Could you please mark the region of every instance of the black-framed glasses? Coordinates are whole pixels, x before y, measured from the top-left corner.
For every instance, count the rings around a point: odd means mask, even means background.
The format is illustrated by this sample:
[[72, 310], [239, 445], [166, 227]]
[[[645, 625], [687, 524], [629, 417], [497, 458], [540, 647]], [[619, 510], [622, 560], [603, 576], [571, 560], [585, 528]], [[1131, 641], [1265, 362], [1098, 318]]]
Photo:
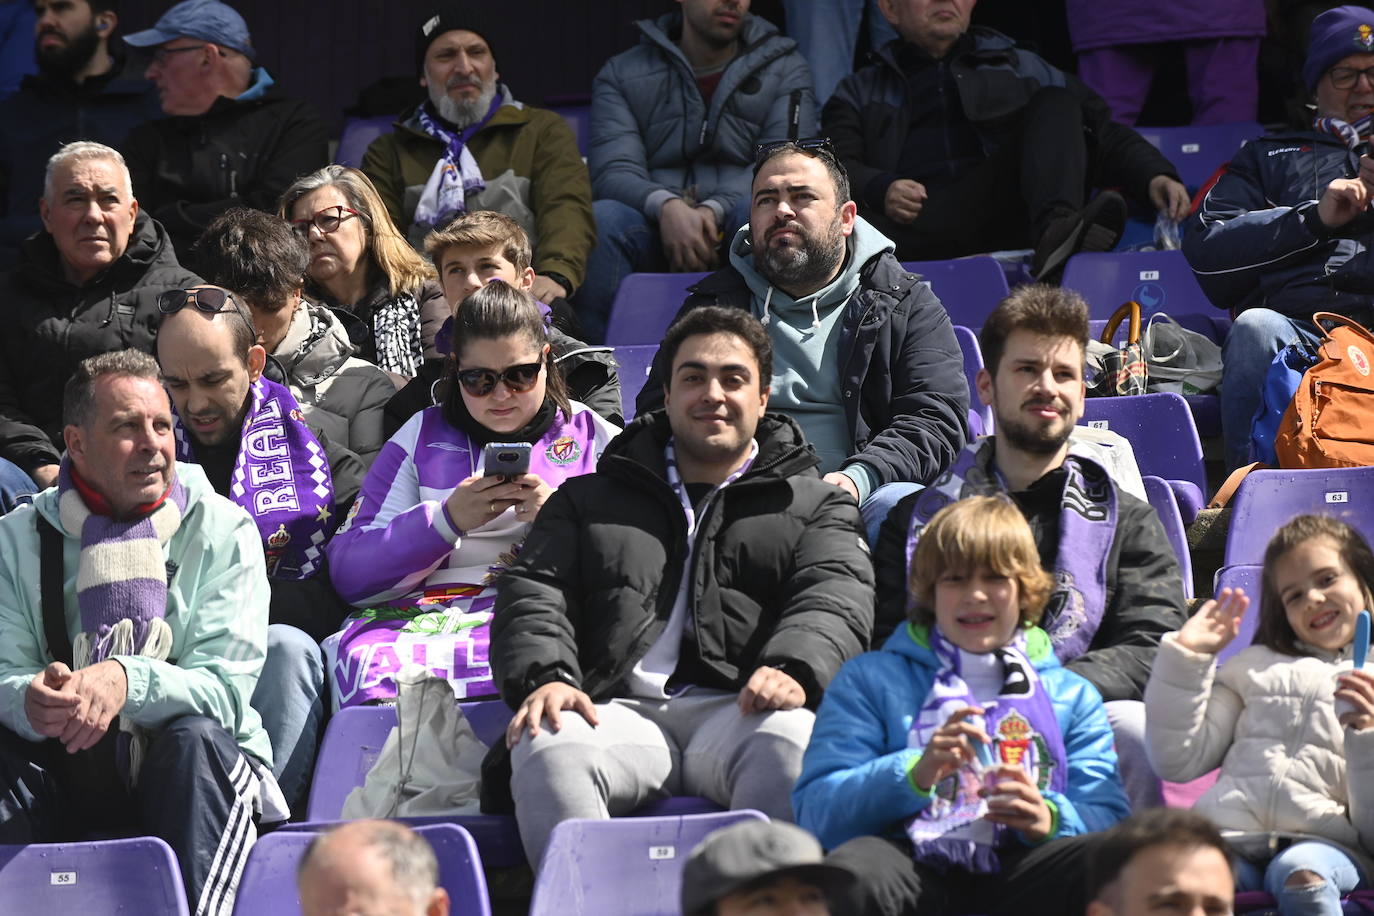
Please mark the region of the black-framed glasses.
[[337, 231], [344, 221], [363, 215], [358, 211], [341, 205], [336, 205], [320, 210], [308, 218], [289, 221], [292, 230], [302, 237], [307, 236], [311, 225], [319, 230], [322, 234], [327, 235]]
[[1353, 88], [1357, 83], [1359, 77], [1363, 75], [1369, 84], [1374, 88], [1374, 67], [1363, 68], [1343, 67], [1333, 67], [1328, 72], [1330, 81], [1334, 88], [1343, 90]]
[[498, 382], [502, 382], [514, 393], [528, 392], [535, 386], [544, 363], [542, 361], [530, 363], [513, 365], [499, 371], [485, 368], [478, 368], [459, 370], [455, 376], [467, 394], [473, 397], [486, 397], [493, 392]]
[[156, 300], [159, 312], [164, 315], [171, 315], [181, 310], [189, 304], [201, 312], [208, 314], [231, 312], [237, 313], [252, 330], [254, 325], [235, 297], [223, 289], [215, 287], [202, 287], [193, 289], [177, 289], [165, 290], [159, 294]]
[[813, 137], [798, 139], [787, 139], [763, 142], [757, 145], [755, 155], [755, 169], [759, 167], [775, 152], [781, 149], [788, 148], [824, 155], [836, 160], [836, 156], [830, 137]]
[[169, 56], [173, 54], [203, 49], [207, 45], [203, 44], [186, 46], [171, 48], [159, 47], [150, 52], [151, 61], [161, 66], [166, 64]]

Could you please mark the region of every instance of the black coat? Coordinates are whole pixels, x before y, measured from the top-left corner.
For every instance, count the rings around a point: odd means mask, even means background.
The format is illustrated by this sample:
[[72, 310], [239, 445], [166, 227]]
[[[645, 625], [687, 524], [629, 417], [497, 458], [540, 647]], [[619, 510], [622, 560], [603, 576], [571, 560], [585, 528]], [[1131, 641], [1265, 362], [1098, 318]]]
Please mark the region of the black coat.
[[[762, 665], [780, 667], [802, 684], [812, 709], [842, 663], [868, 646], [873, 610], [872, 569], [853, 498], [818, 478], [816, 458], [792, 420], [769, 414], [758, 426], [759, 455], [747, 473], [720, 491], [700, 510], [688, 597], [695, 639], [685, 639], [674, 679], [712, 688], [736, 691]], [[666, 415], [661, 411], [636, 419], [605, 451], [596, 473], [566, 481], [544, 505], [516, 561], [500, 579], [490, 639], [493, 674], [502, 698], [515, 709], [536, 687], [557, 679], [577, 685], [598, 702], [618, 696], [627, 676], [665, 627], [677, 594], [689, 548], [684, 510], [666, 479], [664, 448], [671, 432]]]
[[[1064, 665], [1090, 681], [1106, 700], [1141, 700], [1159, 642], [1164, 633], [1179, 629], [1186, 619], [1181, 570], [1154, 508], [1118, 488], [1116, 529], [1106, 563], [1106, 605], [1102, 621], [1087, 651]], [[877, 602], [875, 640], [882, 639], [905, 619], [907, 592], [906, 541], [918, 493], [900, 500], [882, 525], [874, 555], [877, 578]], [[1063, 471], [1052, 471], [1025, 491], [1010, 494], [1030, 524], [1043, 567], [1051, 569], [1058, 552]]]
[[[892, 254], [883, 252], [860, 267], [860, 284], [843, 307], [839, 367], [846, 419], [852, 441], [852, 457], [844, 465], [860, 461], [875, 473], [879, 485], [901, 481], [929, 483], [947, 468], [968, 438], [969, 388], [963, 370], [962, 356], [949, 316], [927, 283], [904, 269]], [[699, 306], [717, 305], [751, 309], [752, 294], [743, 276], [732, 266], [708, 276], [693, 287], [679, 315]], [[662, 380], [666, 369], [656, 355], [648, 380], [636, 400], [637, 414], [662, 405]]]
[[308, 104], [287, 98], [273, 85], [256, 98], [240, 100], [219, 96], [204, 115], [168, 117], [144, 124], [131, 131], [123, 150], [141, 206], [165, 225], [184, 261], [207, 224], [231, 207], [249, 207], [275, 213], [280, 195], [297, 177], [327, 165], [329, 132], [324, 123]]
[[42, 465], [57, 463], [62, 445], [62, 399], [64, 386], [79, 362], [93, 355], [128, 348], [151, 352], [160, 316], [155, 300], [161, 291], [198, 285], [201, 280], [179, 264], [163, 227], [140, 212], [124, 255], [90, 283], [78, 288], [65, 278], [59, 253], [50, 233], [43, 232], [24, 242], [19, 267], [0, 278], [0, 299], [5, 309], [5, 331], [0, 337], [0, 455], [28, 472]]

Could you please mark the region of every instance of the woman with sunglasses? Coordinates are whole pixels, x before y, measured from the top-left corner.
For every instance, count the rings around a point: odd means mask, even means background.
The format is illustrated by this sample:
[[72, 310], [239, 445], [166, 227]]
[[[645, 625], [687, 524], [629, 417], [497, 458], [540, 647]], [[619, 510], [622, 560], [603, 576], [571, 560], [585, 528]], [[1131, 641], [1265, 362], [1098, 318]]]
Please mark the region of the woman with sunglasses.
[[358, 356], [403, 379], [414, 378], [423, 360], [439, 355], [433, 350], [434, 335], [449, 313], [432, 267], [410, 247], [391, 219], [370, 180], [361, 172], [345, 166], [331, 165], [296, 180], [283, 194], [278, 211], [309, 244], [310, 254], [306, 292], [309, 298], [329, 306], [346, 326]]
[[[460, 699], [494, 695], [488, 659], [488, 625], [495, 599], [494, 580], [513, 558], [549, 494], [567, 478], [593, 471], [603, 448], [619, 430], [584, 405], [569, 399], [553, 360], [543, 318], [528, 292], [494, 281], [471, 294], [455, 317], [453, 340], [461, 342], [441, 387], [440, 402], [413, 416], [383, 448], [368, 473], [357, 501], [327, 548], [332, 583], [342, 597], [359, 609], [347, 619], [341, 633], [325, 641], [336, 704], [344, 706], [388, 700], [395, 697], [394, 675], [401, 664], [416, 660], [450, 681]], [[490, 443], [530, 443], [529, 471], [511, 477], [485, 473], [484, 447]]]

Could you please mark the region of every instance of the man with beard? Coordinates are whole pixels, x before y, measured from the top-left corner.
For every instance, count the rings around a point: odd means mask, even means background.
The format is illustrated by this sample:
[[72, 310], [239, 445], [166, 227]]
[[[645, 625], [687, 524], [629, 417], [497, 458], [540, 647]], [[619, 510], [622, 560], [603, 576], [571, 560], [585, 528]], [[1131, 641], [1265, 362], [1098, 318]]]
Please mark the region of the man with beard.
[[925, 490], [901, 499], [882, 525], [874, 557], [878, 581], [876, 637], [882, 639], [906, 618], [909, 561], [926, 522], [946, 503], [972, 495], [1006, 494], [1030, 522], [1044, 568], [1056, 577], [1041, 627], [1048, 631], [1061, 662], [1094, 684], [1102, 695], [1115, 733], [1122, 776], [1133, 806], [1158, 802], [1158, 784], [1145, 758], [1143, 746], [1144, 706], [1140, 703], [1160, 636], [1183, 625], [1185, 604], [1180, 569], [1153, 507], [1118, 488], [1088, 447], [1070, 442], [1070, 433], [1084, 411], [1084, 368], [1089, 308], [1077, 293], [1056, 287], [1033, 285], [1018, 288], [990, 314], [979, 335], [987, 366], [977, 377], [978, 398], [993, 409], [996, 433], [964, 448], [947, 473]]
[[149, 54], [145, 75], [155, 84], [165, 117], [140, 126], [132, 132], [123, 148], [144, 207], [166, 227], [183, 258], [191, 255], [194, 242], [213, 219], [230, 208], [247, 206], [275, 213], [279, 196], [297, 177], [327, 164], [329, 132], [321, 119], [306, 103], [287, 98], [264, 68], [253, 64], [255, 53], [247, 25], [237, 11], [218, 0], [184, 0], [167, 11], [152, 28], [125, 37], [126, 43]]
[[154, 89], [110, 42], [118, 23], [117, 0], [36, 0], [35, 53], [39, 71], [25, 78], [18, 91], [0, 104], [0, 269], [14, 266], [23, 240], [41, 228], [35, 203], [41, 189], [46, 161], [63, 143], [82, 138], [118, 148], [132, 127], [159, 115]]
[[[563, 819], [619, 816], [663, 795], [696, 794], [735, 808], [756, 808], [775, 820], [792, 821], [790, 794], [822, 695], [842, 663], [867, 647], [872, 618], [872, 571], [853, 502], [818, 478], [815, 456], [793, 420], [769, 412], [772, 344], [758, 321], [736, 308], [702, 308], [685, 315], [669, 329], [661, 348], [664, 408], [637, 417], [605, 451], [594, 473], [567, 480], [544, 504], [516, 560], [500, 578], [491, 634], [491, 663], [501, 696], [516, 712], [506, 731], [515, 813], [529, 862], [539, 864], [549, 833]], [[483, 768], [484, 809], [492, 807], [504, 757], [498, 749]]]
[[395, 224], [405, 230], [412, 245], [421, 250], [425, 235], [467, 211], [495, 210], [510, 216], [526, 231], [534, 247], [535, 280], [531, 292], [541, 303], [569, 297], [583, 281], [595, 234], [588, 174], [569, 126], [558, 114], [522, 104], [499, 79], [492, 49], [478, 28], [502, 13], [480, 12], [478, 4], [446, 4], [427, 18], [417, 32], [416, 65], [429, 99], [396, 121], [393, 131], [370, 144], [361, 168], [374, 183]]
[[324, 664], [317, 641], [337, 629], [348, 609], [331, 587], [322, 548], [342, 518], [339, 507], [353, 504], [365, 472], [358, 457], [308, 425], [290, 389], [261, 375], [267, 357], [248, 309], [221, 287], [199, 286], [163, 293], [157, 304], [164, 317], [156, 339], [156, 356], [174, 408], [174, 433], [178, 462], [199, 464], [214, 491], [240, 505], [255, 522], [262, 542], [271, 592], [267, 658], [253, 702], [271, 739], [277, 780], [291, 805], [304, 801], [324, 713]]
[[793, 41], [779, 33], [771, 23], [749, 14], [750, 0], [679, 0], [681, 10], [637, 22], [640, 44], [608, 61], [596, 78], [593, 92], [589, 155], [598, 238], [589, 263], [588, 279], [576, 303], [589, 339], [602, 340], [611, 303], [623, 277], [633, 271], [704, 271], [716, 268], [734, 234], [749, 217], [749, 164], [758, 141], [814, 133], [818, 115], [808, 67]]
[[[905, 270], [892, 254], [892, 243], [856, 214], [847, 177], [825, 140], [803, 140], [761, 145], [753, 173], [751, 222], [740, 229], [730, 247], [730, 265], [695, 286], [682, 311], [713, 303], [747, 309], [767, 327], [775, 352], [771, 399], [773, 409], [795, 418], [819, 455], [824, 479], [849, 493], [861, 505], [871, 536], [898, 498], [920, 485], [930, 484], [948, 466], [967, 439], [968, 387], [949, 317], [927, 283]], [[659, 382], [666, 367], [657, 360], [636, 405], [641, 412], [659, 405], [662, 396]]]

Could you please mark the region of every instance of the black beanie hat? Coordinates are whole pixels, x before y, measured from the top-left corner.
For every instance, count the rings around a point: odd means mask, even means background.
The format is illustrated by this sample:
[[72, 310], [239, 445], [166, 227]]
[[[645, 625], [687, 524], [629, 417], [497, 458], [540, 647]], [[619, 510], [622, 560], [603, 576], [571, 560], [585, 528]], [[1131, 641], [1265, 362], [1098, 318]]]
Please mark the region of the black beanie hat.
[[480, 35], [490, 48], [489, 27], [494, 24], [494, 18], [490, 12], [485, 11], [485, 5], [480, 3], [443, 2], [437, 5], [433, 12], [422, 23], [416, 33], [416, 44], [415, 59], [417, 72], [423, 76], [424, 60], [429, 47], [438, 37], [449, 31], [466, 30]]

